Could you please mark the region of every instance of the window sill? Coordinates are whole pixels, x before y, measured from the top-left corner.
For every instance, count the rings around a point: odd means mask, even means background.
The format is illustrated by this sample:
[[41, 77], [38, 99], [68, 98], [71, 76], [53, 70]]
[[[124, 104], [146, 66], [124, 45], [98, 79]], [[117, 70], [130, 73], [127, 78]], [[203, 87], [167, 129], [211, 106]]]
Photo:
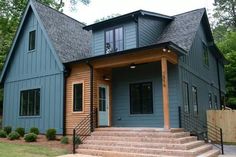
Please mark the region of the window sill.
[[129, 117], [141, 117], [150, 116], [154, 116], [154, 113], [149, 113], [151, 114], [129, 114]]
[[36, 49], [32, 49], [34, 50], [28, 50], [28, 53], [32, 53], [36, 52]]
[[22, 119], [35, 118], [41, 118], [41, 116], [19, 116], [18, 118]]

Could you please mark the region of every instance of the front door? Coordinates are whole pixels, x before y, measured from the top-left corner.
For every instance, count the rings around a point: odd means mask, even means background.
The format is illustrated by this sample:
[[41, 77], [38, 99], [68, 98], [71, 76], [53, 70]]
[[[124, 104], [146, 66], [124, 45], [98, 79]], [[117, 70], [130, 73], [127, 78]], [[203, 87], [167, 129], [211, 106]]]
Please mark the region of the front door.
[[100, 85], [99, 90], [99, 126], [109, 126], [109, 90], [107, 85]]

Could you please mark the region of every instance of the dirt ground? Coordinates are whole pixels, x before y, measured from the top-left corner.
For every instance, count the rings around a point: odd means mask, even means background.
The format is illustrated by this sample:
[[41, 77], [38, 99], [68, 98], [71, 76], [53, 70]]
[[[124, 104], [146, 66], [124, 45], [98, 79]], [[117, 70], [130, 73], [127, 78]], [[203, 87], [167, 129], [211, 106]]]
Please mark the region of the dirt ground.
[[12, 143], [17, 144], [22, 144], [37, 145], [42, 146], [56, 148], [60, 148], [65, 149], [69, 152], [67, 153], [72, 153], [72, 142], [71, 137], [69, 137], [70, 141], [69, 139], [69, 144], [61, 144], [60, 141], [61, 136], [57, 136], [57, 139], [54, 141], [48, 141], [45, 136], [46, 135], [38, 135], [37, 142], [25, 142], [23, 138], [21, 136], [21, 139], [17, 140], [11, 140], [13, 141], [6, 139], [8, 138], [0, 138], [0, 142]]

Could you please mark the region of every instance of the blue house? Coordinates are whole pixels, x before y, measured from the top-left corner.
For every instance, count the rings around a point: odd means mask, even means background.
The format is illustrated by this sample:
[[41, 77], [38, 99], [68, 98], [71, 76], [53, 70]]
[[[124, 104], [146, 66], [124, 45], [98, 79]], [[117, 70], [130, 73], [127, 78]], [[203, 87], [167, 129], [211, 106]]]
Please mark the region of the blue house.
[[[38, 127], [42, 134], [49, 128], [55, 128], [58, 134], [73, 134], [73, 129], [88, 118], [88, 121], [83, 125], [91, 131], [96, 127], [132, 127], [163, 128], [167, 130], [174, 128], [179, 128], [181, 124], [180, 113], [188, 114], [206, 122], [206, 111], [210, 109], [221, 109], [225, 93], [224, 63], [225, 59], [214, 42], [205, 9], [199, 9], [176, 15], [169, 16], [147, 11], [140, 10], [87, 26], [61, 13], [34, 0], [30, 0], [26, 8], [2, 72], [1, 77], [1, 83], [4, 87], [3, 126], [9, 125], [14, 128], [23, 127], [27, 130], [32, 127]], [[92, 116], [96, 109], [96, 116]]]

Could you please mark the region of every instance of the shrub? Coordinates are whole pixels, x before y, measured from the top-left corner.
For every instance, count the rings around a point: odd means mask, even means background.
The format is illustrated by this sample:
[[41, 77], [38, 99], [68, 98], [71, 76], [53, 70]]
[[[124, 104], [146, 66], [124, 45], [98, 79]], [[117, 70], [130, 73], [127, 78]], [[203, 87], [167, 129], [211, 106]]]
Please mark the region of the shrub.
[[27, 133], [29, 134], [25, 134], [24, 139], [26, 142], [35, 142], [37, 138], [37, 135], [33, 133]]
[[0, 138], [6, 138], [7, 136], [6, 132], [4, 130], [0, 130]]
[[25, 129], [23, 128], [18, 128], [15, 130], [18, 134], [19, 133], [20, 136], [23, 137], [24, 137], [25, 133]]
[[69, 142], [69, 138], [65, 136], [63, 136], [60, 141], [61, 141], [62, 144], [68, 144]]
[[8, 135], [8, 139], [11, 140], [15, 140], [20, 138], [20, 137], [19, 133], [18, 133], [14, 131], [12, 132]]
[[77, 145], [82, 144], [82, 142], [80, 138], [81, 137], [76, 136], [75, 139], [75, 144], [79, 144]]
[[49, 140], [55, 140], [56, 138], [56, 130], [52, 128], [50, 129], [48, 129], [46, 133], [46, 138]]
[[30, 129], [30, 133], [33, 133], [37, 135], [39, 134], [39, 129], [35, 127], [33, 127]]
[[7, 134], [7, 135], [11, 133], [12, 129], [12, 127], [10, 126], [6, 126], [5, 125], [4, 130]]

